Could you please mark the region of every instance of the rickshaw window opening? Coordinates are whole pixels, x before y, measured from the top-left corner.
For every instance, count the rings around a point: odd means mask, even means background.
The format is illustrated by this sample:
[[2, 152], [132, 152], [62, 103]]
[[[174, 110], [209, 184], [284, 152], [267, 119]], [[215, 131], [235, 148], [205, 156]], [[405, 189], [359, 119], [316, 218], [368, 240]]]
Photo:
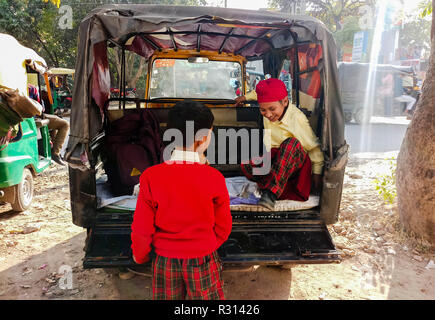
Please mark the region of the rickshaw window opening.
[[197, 52], [200, 52], [200, 48], [201, 36], [201, 24], [199, 24], [197, 32]]
[[174, 51], [177, 51], [178, 50], [174, 37], [174, 35], [170, 28], [168, 26], [167, 31], [167, 32], [170, 36], [172, 43]]
[[[164, 57], [154, 59], [152, 64], [150, 64], [151, 68], [155, 70], [162, 67], [168, 67], [169, 77], [167, 72], [155, 72], [150, 73], [150, 78], [149, 99], [163, 99], [167, 98], [180, 99], [203, 99], [234, 100], [236, 87], [232, 84], [232, 80], [238, 80], [240, 87], [243, 82], [242, 72], [243, 68], [241, 62], [220, 60], [219, 58], [210, 58], [206, 64], [195, 66], [195, 63], [187, 63], [189, 59], [186, 57], [165, 58]], [[175, 79], [180, 78], [181, 73], [184, 78], [183, 85], [178, 85]], [[225, 85], [220, 82], [216, 82], [212, 85], [210, 84], [215, 81], [211, 79], [221, 79], [218, 81], [224, 81]], [[162, 61], [163, 64], [156, 66], [157, 61]], [[204, 85], [195, 85], [203, 80]], [[221, 90], [216, 90], [215, 88], [222, 85]], [[237, 75], [232, 73], [238, 69]], [[196, 76], [187, 76], [186, 71], [190, 75]], [[165, 89], [162, 88], [164, 83]]]
[[227, 41], [230, 37], [232, 34], [234, 30], [234, 28], [231, 28], [231, 30], [229, 32], [225, 37], [225, 38], [222, 43], [220, 47], [218, 52], [220, 53], [218, 54], [221, 54], [225, 45]]
[[149, 44], [156, 50], [162, 51], [162, 48], [155, 43], [155, 42], [150, 39], [147, 38], [144, 34], [140, 34], [140, 36], [143, 40]]

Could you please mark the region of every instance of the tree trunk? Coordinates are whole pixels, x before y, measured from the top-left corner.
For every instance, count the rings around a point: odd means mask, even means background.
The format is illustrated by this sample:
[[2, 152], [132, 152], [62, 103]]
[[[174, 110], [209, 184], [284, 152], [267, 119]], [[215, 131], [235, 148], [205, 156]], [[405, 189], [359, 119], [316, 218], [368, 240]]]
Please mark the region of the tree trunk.
[[141, 58], [138, 70], [137, 70], [135, 75], [131, 75], [133, 76], [128, 80], [128, 86], [131, 88], [135, 88], [136, 86], [136, 84], [139, 79], [143, 74], [144, 69], [145, 65], [145, 59]]
[[[422, 93], [416, 108], [412, 121], [409, 125], [402, 143], [397, 162], [396, 185], [397, 185], [398, 205], [399, 213], [401, 222], [406, 229], [413, 232], [422, 237], [435, 244], [435, 124], [435, 25], [432, 20], [431, 39], [431, 52], [428, 71], [422, 89]], [[432, 2], [433, 9], [435, 5], [434, 0]]]

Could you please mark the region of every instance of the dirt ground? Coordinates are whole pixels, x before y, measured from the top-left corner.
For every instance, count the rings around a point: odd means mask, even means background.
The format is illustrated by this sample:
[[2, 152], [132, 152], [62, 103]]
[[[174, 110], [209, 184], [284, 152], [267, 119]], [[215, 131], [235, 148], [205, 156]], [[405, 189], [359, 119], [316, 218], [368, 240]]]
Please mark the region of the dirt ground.
[[[329, 228], [337, 248], [342, 252], [343, 260], [340, 264], [318, 265], [297, 265], [289, 270], [270, 267], [260, 267], [251, 272], [224, 272], [226, 299], [292, 300], [310, 299], [314, 300], [365, 299], [435, 299], [435, 252], [422, 241], [403, 231], [399, 224], [396, 205], [385, 205], [375, 190], [374, 179], [389, 170], [387, 155], [380, 154], [377, 158], [365, 159], [352, 156], [347, 166], [339, 222]], [[12, 213], [8, 204], [0, 205], [0, 299], [151, 299], [151, 278], [138, 275], [129, 280], [121, 280], [115, 270], [83, 270], [82, 264], [85, 230], [72, 224], [70, 209], [68, 175], [67, 169], [55, 164], [36, 178], [36, 194], [31, 208], [23, 213]], [[72, 277], [68, 277], [65, 271], [72, 270]]]

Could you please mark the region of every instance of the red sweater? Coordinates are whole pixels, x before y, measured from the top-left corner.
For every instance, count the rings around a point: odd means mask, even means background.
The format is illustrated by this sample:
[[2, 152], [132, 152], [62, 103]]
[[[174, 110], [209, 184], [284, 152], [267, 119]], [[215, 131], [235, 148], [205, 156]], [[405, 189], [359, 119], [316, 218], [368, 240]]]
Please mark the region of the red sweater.
[[166, 162], [146, 169], [140, 178], [140, 190], [134, 215], [131, 235], [133, 255], [138, 263], [147, 262], [152, 243], [157, 255], [172, 258], [194, 258], [207, 255], [219, 248], [228, 237], [232, 227], [232, 219], [229, 204], [229, 196], [223, 175], [217, 170], [209, 166], [198, 163], [188, 162], [182, 163]]

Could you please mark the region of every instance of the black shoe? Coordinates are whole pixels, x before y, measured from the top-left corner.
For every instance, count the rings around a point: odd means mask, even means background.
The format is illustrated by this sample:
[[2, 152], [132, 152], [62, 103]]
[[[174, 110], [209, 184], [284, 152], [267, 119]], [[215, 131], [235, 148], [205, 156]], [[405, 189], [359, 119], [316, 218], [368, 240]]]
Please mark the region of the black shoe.
[[60, 165], [64, 166], [66, 165], [65, 161], [64, 163], [60, 155], [52, 155], [52, 160], [59, 164]]
[[275, 194], [268, 190], [263, 190], [262, 193], [261, 197], [258, 203], [258, 205], [262, 206], [272, 211], [274, 208], [277, 198]]

